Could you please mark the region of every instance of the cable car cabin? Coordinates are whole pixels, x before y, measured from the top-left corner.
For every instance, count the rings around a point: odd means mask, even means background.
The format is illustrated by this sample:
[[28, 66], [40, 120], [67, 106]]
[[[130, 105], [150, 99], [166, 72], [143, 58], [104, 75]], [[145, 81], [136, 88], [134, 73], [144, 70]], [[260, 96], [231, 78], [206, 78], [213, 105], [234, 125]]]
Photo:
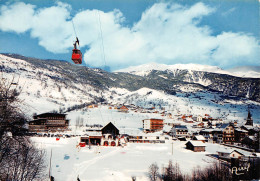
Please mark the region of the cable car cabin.
[[72, 52], [72, 58], [71, 58], [75, 64], [82, 64], [82, 54], [80, 50], [78, 49], [73, 49]]

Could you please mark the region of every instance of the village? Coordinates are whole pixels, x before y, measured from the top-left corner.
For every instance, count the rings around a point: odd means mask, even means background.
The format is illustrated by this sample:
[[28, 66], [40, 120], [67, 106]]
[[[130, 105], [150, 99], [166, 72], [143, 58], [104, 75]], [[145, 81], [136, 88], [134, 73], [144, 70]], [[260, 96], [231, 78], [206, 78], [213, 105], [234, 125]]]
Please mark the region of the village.
[[83, 131], [81, 133], [73, 134], [70, 121], [66, 118], [67, 114], [59, 113], [45, 113], [33, 116], [33, 120], [29, 124], [29, 134], [38, 137], [53, 137], [57, 142], [62, 138], [76, 137], [78, 141], [76, 146], [81, 149], [89, 149], [94, 146], [115, 147], [127, 147], [128, 143], [149, 144], [161, 144], [170, 143], [176, 141], [185, 142], [186, 149], [195, 152], [205, 152], [206, 148], [206, 143], [210, 143], [217, 144], [232, 148], [234, 149], [230, 152], [224, 151], [219, 151], [214, 154], [208, 155], [213, 158], [231, 163], [231, 158], [246, 160], [256, 158], [257, 160], [257, 153], [259, 153], [259, 140], [260, 128], [258, 125], [254, 125], [250, 110], [248, 110], [248, 116], [244, 123], [239, 123], [235, 120], [231, 122], [225, 122], [225, 120], [213, 118], [208, 114], [196, 116], [190, 115], [173, 115], [165, 110], [163, 109], [159, 110], [152, 107], [147, 109], [131, 105], [94, 104], [88, 106], [87, 109], [90, 110], [98, 109], [101, 107], [118, 112], [127, 116], [132, 113], [142, 114], [147, 113], [152, 116], [157, 114], [156, 118], [150, 118], [139, 120], [141, 127], [137, 128], [141, 131], [131, 134], [121, 130], [113, 121], [107, 122], [103, 125], [98, 123], [94, 124], [84, 124], [78, 120], [75, 126], [81, 126]]

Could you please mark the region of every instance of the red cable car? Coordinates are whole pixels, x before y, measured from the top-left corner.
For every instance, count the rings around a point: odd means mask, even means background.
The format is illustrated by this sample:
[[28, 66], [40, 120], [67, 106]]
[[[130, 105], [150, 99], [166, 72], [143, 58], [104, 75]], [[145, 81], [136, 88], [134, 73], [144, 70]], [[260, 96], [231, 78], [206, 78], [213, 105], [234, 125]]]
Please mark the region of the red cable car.
[[77, 45], [76, 44], [80, 45], [79, 44], [79, 41], [77, 37], [76, 36], [76, 40], [74, 44], [72, 45], [74, 45], [74, 49], [72, 51], [72, 58], [71, 58], [75, 64], [82, 64], [82, 54], [80, 50], [78, 48], [77, 50]]

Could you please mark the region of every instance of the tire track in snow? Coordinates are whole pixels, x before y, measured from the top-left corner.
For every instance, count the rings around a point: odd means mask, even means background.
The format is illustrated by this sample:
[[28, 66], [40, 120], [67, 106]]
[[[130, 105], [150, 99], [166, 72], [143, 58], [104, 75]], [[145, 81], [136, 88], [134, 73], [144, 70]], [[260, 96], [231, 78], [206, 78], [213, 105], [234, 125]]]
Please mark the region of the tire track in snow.
[[76, 180], [78, 175], [79, 175], [79, 176], [84, 174], [88, 171], [85, 171], [92, 165], [96, 163], [100, 160], [106, 158], [115, 154], [120, 151], [120, 148], [118, 147], [116, 148], [114, 149], [116, 150], [110, 151], [110, 152], [103, 155], [97, 156], [90, 160], [87, 160], [75, 165], [75, 169], [74, 167], [72, 175], [67, 179], [67, 181]]

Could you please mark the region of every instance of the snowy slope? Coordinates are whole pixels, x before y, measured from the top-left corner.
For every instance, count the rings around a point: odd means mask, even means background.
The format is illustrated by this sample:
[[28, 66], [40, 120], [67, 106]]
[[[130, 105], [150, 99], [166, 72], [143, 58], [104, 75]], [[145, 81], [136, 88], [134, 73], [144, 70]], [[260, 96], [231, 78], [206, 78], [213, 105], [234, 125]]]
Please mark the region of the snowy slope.
[[[79, 84], [75, 82], [63, 83], [55, 81], [55, 79], [62, 79], [64, 76], [56, 71], [51, 71], [47, 69], [37, 67], [23, 60], [7, 57], [0, 54], [0, 65], [4, 72], [1, 74], [2, 78], [18, 83], [18, 87], [20, 88], [21, 92], [20, 99], [23, 100], [24, 106], [22, 107], [26, 113], [30, 115], [35, 112], [38, 113], [53, 111], [53, 110], [66, 109], [66, 108], [76, 104], [81, 104], [84, 102], [91, 102], [95, 96], [99, 96], [101, 94], [96, 92], [92, 86]], [[56, 77], [54, 79], [50, 77]]]

